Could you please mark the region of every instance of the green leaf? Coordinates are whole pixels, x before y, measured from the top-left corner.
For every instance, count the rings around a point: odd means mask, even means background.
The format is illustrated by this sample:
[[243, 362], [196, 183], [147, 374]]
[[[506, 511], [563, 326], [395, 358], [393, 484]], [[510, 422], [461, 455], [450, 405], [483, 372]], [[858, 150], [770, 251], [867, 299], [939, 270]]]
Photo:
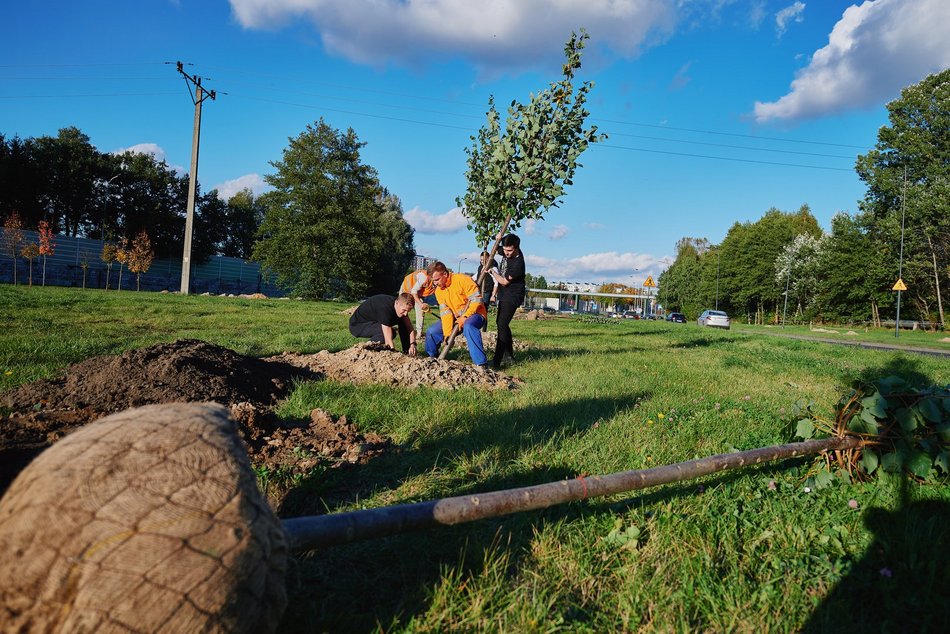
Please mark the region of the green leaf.
[[902, 461], [899, 455], [895, 452], [891, 452], [883, 455], [881, 458], [881, 468], [886, 472], [893, 473], [900, 472], [902, 468]]
[[908, 432], [913, 431], [917, 426], [917, 417], [915, 411], [910, 408], [899, 408], [897, 411], [895, 416], [902, 429]]
[[935, 399], [925, 398], [918, 403], [916, 408], [923, 416], [927, 420], [932, 423], [938, 423], [942, 422], [943, 418]]
[[943, 442], [950, 442], [950, 421], [949, 421], [938, 424], [936, 427], [936, 431], [938, 435]]
[[886, 399], [879, 393], [874, 394], [863, 398], [860, 401], [865, 411], [869, 412], [879, 419], [883, 419], [887, 417], [887, 413], [886, 409], [887, 403]]
[[930, 456], [925, 453], [917, 451], [912, 454], [906, 465], [909, 471], [920, 478], [924, 478], [928, 477], [933, 465], [933, 461]]
[[796, 432], [796, 436], [805, 439], [812, 439], [814, 432], [814, 423], [809, 419], [802, 419], [798, 421]]
[[822, 470], [816, 475], [814, 480], [816, 489], [820, 489], [825, 488], [831, 485], [834, 481], [834, 476], [830, 471], [826, 470]]
[[950, 451], [944, 450], [939, 454], [934, 461], [934, 465], [938, 468], [945, 474], [950, 474]]
[[873, 474], [878, 467], [879, 463], [879, 458], [876, 452], [866, 448], [862, 453], [860, 464], [863, 470], [868, 474]]
[[906, 381], [897, 376], [892, 375], [871, 383], [882, 393], [885, 394], [889, 394], [895, 391], [906, 389], [908, 387]]
[[856, 433], [873, 435], [877, 433], [877, 421], [873, 415], [866, 410], [862, 410], [861, 414], [857, 416], [852, 416], [848, 425], [849, 430]]

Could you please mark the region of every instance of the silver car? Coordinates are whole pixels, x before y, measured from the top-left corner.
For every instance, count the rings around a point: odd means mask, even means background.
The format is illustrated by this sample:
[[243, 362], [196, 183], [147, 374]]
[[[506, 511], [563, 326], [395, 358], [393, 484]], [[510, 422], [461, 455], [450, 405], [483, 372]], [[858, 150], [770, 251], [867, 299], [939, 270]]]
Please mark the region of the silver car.
[[718, 327], [720, 328], [729, 329], [731, 324], [728, 316], [726, 312], [715, 310], [705, 310], [699, 317], [697, 321], [698, 325], [703, 326]]

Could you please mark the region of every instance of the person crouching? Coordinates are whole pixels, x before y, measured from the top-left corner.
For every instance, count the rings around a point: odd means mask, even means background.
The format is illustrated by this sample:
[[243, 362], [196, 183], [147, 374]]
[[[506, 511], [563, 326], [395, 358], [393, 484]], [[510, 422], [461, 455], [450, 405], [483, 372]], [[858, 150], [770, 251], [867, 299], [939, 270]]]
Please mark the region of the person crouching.
[[382, 294], [372, 296], [359, 305], [349, 320], [349, 329], [352, 335], [359, 338], [367, 338], [371, 341], [382, 343], [394, 350], [394, 333], [398, 331], [403, 351], [413, 357], [416, 353], [416, 334], [408, 317], [408, 312], [414, 308], [415, 299], [408, 293], [401, 293], [398, 297]]

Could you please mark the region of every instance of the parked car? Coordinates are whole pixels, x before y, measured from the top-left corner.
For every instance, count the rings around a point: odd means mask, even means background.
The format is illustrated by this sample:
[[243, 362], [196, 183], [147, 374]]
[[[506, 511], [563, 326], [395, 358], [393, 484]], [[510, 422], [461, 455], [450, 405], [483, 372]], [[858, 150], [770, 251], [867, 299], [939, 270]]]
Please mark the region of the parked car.
[[698, 325], [703, 326], [718, 327], [720, 328], [729, 329], [731, 324], [730, 319], [726, 312], [715, 310], [705, 310], [700, 316], [697, 321]]
[[686, 319], [684, 314], [676, 312], [672, 312], [667, 315], [666, 320], [671, 322], [682, 323], [686, 324]]
[[640, 314], [634, 311], [626, 311], [623, 313], [623, 317], [627, 319], [640, 319]]

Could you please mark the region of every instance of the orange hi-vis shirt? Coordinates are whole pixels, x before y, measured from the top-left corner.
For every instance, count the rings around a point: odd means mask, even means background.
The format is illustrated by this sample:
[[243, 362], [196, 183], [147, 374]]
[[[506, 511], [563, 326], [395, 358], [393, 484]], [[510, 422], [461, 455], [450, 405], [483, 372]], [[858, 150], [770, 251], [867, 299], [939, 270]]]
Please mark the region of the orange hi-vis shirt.
[[413, 295], [418, 294], [419, 297], [426, 297], [434, 293], [435, 289], [426, 271], [427, 270], [421, 269], [408, 274], [404, 279], [400, 289], [400, 293], [409, 293]]
[[468, 317], [476, 313], [480, 314], [487, 319], [487, 310], [482, 301], [481, 294], [476, 284], [469, 275], [449, 273], [449, 284], [445, 288], [435, 287], [435, 295], [440, 307], [440, 315], [444, 337], [448, 337], [455, 323], [456, 315], [463, 317]]

